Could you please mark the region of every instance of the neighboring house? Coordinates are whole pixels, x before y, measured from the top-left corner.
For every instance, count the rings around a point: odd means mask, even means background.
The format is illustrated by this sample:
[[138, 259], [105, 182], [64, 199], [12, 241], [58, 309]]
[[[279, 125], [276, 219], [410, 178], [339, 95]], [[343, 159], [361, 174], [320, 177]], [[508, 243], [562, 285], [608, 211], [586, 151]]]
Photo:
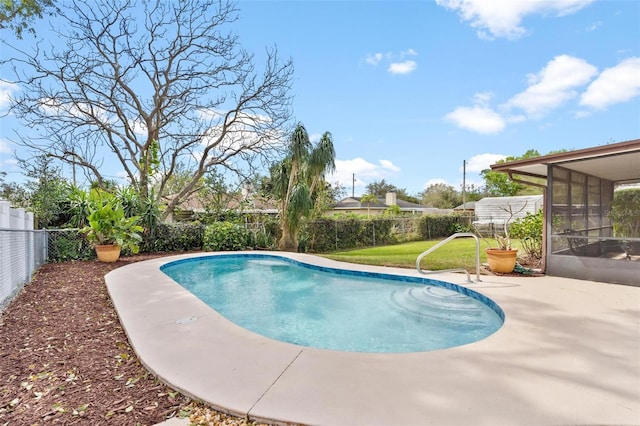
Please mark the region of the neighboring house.
[[439, 209], [425, 206], [405, 201], [397, 198], [397, 193], [391, 192], [386, 194], [385, 198], [379, 198], [375, 201], [367, 202], [361, 202], [361, 197], [347, 197], [335, 204], [331, 210], [326, 214], [351, 213], [365, 215], [369, 214], [374, 215], [382, 215], [391, 205], [397, 205], [403, 214], [447, 214], [452, 212], [452, 209]]
[[[260, 214], [277, 215], [279, 211], [276, 203], [261, 197], [245, 193], [229, 196], [226, 202], [226, 207], [222, 210], [229, 211], [235, 211], [250, 214]], [[172, 220], [183, 221], [193, 220], [196, 214], [206, 212], [206, 208], [196, 196], [192, 196], [180, 204]]]
[[458, 206], [453, 209], [455, 212], [462, 212], [464, 211], [469, 212], [473, 212], [475, 211], [475, 207], [476, 201], [468, 201]]

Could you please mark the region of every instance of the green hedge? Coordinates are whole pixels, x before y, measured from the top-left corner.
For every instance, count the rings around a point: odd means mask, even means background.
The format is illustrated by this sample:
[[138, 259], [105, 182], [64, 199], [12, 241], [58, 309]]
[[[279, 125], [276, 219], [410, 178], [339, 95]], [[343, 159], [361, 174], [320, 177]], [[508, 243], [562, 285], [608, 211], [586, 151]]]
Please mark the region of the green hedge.
[[209, 251], [224, 251], [245, 250], [250, 242], [251, 234], [245, 227], [231, 222], [219, 222], [207, 226], [204, 233], [203, 245], [203, 249]]
[[362, 219], [354, 218], [338, 219], [326, 218], [307, 223], [301, 239], [304, 251], [315, 252], [327, 252], [337, 250], [386, 244], [397, 242], [392, 230], [396, 220], [389, 218], [382, 218]]
[[151, 233], [145, 231], [142, 251], [147, 252], [160, 252], [201, 250], [203, 246], [203, 238], [206, 226], [199, 223], [178, 222], [180, 223], [161, 223], [156, 226], [155, 232]]
[[[364, 218], [356, 217], [326, 218], [307, 223], [299, 237], [299, 250], [317, 253], [354, 248], [391, 244], [402, 241], [434, 239], [447, 237], [453, 233], [471, 230], [471, 217], [460, 215], [435, 215], [403, 219], [384, 217]], [[267, 218], [262, 222], [256, 223], [249, 221], [241, 225], [236, 222], [218, 222], [208, 225], [197, 222], [183, 222], [167, 224], [159, 223], [153, 233], [145, 232], [141, 250], [148, 253], [201, 250], [242, 250], [248, 248], [275, 249], [280, 233], [279, 223], [273, 218]], [[95, 258], [94, 249], [86, 242], [84, 235], [75, 230], [50, 231], [49, 252], [49, 261], [60, 261]], [[400, 232], [399, 228], [412, 228], [410, 233]]]
[[451, 215], [426, 215], [421, 217], [418, 226], [418, 234], [422, 240], [428, 240], [441, 238], [445, 238], [457, 232], [473, 232], [472, 222], [473, 218], [468, 215], [455, 214]]

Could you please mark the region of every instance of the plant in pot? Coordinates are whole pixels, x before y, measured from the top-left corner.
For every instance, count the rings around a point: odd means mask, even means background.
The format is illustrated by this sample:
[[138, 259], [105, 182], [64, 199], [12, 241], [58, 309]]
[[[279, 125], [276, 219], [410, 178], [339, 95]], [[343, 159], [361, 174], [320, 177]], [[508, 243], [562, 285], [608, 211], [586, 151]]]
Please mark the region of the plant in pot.
[[135, 216], [129, 217], [125, 217], [124, 209], [119, 205], [113, 199], [105, 200], [100, 199], [91, 210], [91, 212], [87, 218], [88, 225], [81, 231], [85, 233], [89, 242], [94, 245], [99, 260], [105, 262], [114, 262], [118, 260], [123, 247], [127, 248], [133, 253], [139, 252], [139, 244], [142, 240], [141, 233], [144, 229], [137, 224], [139, 217]]
[[499, 273], [512, 273], [517, 263], [517, 257], [518, 249], [512, 248], [511, 240], [510, 236], [509, 225], [515, 215], [520, 212], [526, 207], [526, 202], [523, 207], [515, 213], [509, 203], [508, 208], [502, 208], [509, 213], [509, 217], [505, 221], [503, 225], [503, 233], [494, 235], [497, 246], [488, 248], [485, 251], [487, 258], [487, 262], [491, 271]]

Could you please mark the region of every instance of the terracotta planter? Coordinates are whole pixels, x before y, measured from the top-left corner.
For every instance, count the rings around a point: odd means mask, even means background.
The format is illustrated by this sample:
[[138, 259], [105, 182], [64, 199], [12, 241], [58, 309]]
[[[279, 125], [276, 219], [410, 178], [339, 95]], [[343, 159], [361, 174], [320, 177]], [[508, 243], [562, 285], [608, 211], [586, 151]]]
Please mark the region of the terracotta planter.
[[503, 273], [509, 273], [513, 272], [516, 264], [517, 256], [517, 249], [510, 250], [492, 249], [487, 249], [485, 250], [487, 257], [487, 262], [492, 272]]
[[121, 246], [117, 245], [96, 245], [95, 248], [98, 260], [102, 262], [111, 263], [115, 262], [119, 259], [121, 250]]

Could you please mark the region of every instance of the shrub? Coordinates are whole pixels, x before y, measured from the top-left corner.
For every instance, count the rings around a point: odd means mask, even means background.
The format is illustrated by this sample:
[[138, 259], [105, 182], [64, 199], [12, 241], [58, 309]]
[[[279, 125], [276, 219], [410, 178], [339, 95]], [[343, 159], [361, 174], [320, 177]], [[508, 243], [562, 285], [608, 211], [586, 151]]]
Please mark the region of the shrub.
[[276, 246], [276, 239], [273, 235], [268, 232], [266, 228], [262, 227], [250, 234], [250, 246], [254, 248], [264, 249], [268, 249], [273, 250]]
[[183, 251], [195, 250], [203, 248], [203, 238], [205, 225], [195, 222], [193, 223], [160, 223], [156, 225], [154, 235], [145, 235], [145, 240], [143, 246], [146, 252]]
[[530, 256], [536, 259], [542, 259], [542, 253], [543, 221], [543, 211], [541, 210], [535, 213], [527, 213], [525, 217], [515, 220], [510, 226], [509, 231], [510, 237], [519, 239], [525, 252]]
[[622, 189], [614, 192], [614, 198], [609, 216], [610, 219], [613, 223], [614, 231], [614, 235], [620, 237], [640, 237], [640, 189], [636, 188]]
[[77, 229], [70, 229], [66, 230], [48, 230], [48, 247], [47, 260], [51, 262], [62, 262], [72, 260], [86, 260], [95, 258], [95, 251], [84, 235]]
[[246, 249], [250, 239], [250, 234], [243, 226], [229, 222], [219, 222], [207, 226], [204, 232], [203, 245], [203, 249], [209, 251], [229, 251]]
[[421, 217], [418, 226], [418, 232], [422, 240], [428, 240], [447, 237], [457, 232], [471, 232], [471, 219], [469, 215], [452, 214], [450, 215], [426, 215]]

